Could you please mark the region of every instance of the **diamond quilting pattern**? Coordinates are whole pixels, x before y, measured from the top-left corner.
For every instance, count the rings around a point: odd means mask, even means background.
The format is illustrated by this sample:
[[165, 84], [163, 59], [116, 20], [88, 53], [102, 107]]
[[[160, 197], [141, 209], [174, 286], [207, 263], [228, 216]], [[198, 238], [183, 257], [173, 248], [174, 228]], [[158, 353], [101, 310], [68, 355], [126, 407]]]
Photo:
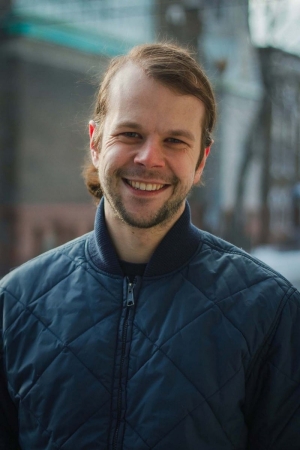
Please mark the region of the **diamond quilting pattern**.
[[[18, 346], [14, 345], [14, 352], [8, 352], [7, 357], [7, 367], [8, 373], [14, 373], [15, 375], [12, 381], [14, 391], [18, 393], [22, 398], [28, 393], [34, 384], [48, 367], [57, 357], [63, 349], [63, 345], [28, 309], [25, 309], [12, 324], [10, 328], [10, 332], [7, 339], [6, 345], [10, 346], [9, 336], [14, 336], [14, 342], [18, 342]], [[40, 348], [44, 348], [44, 358], [40, 354]], [[29, 345], [30, 337], [34, 336], [35, 338]], [[24, 329], [26, 326], [26, 334], [24, 337]]]
[[[55, 364], [50, 364], [34, 385], [29, 393], [23, 401], [25, 409], [35, 412], [36, 419], [40, 424], [42, 428], [51, 432], [52, 439], [59, 446], [64, 442], [85, 422], [97, 411], [102, 407], [103, 417], [106, 417], [107, 402], [109, 401], [110, 397], [107, 391], [103, 386], [82, 364], [68, 349], [64, 349], [56, 359]], [[65, 404], [72, 404], [72, 409], [68, 408], [68, 415], [65, 414]], [[85, 380], [84, 385], [81, 380]], [[60, 370], [56, 370], [59, 366]]]
[[84, 270], [79, 267], [72, 275], [72, 284], [67, 277], [57, 285], [52, 288], [51, 291], [40, 297], [35, 301], [31, 301], [30, 309], [35, 315], [40, 320], [64, 343], [66, 344], [74, 340], [89, 329], [103, 318], [107, 316], [120, 307], [120, 295], [122, 295], [122, 283], [119, 283], [118, 290], [119, 296], [115, 297], [107, 293], [107, 289], [102, 289], [102, 285]]
[[175, 334], [197, 317], [213, 306], [212, 301], [208, 298], [192, 284], [180, 274], [176, 274], [168, 278], [163, 283], [159, 280], [143, 284], [143, 291], [139, 297], [134, 323], [148, 336], [150, 340], [158, 346], [162, 345]]
[[244, 349], [241, 343], [240, 334], [221, 313], [215, 305], [195, 321], [188, 325], [170, 339], [161, 347], [161, 351], [171, 359], [176, 366], [206, 398], [211, 395], [240, 369], [243, 359], [247, 354], [247, 346], [244, 340]]
[[[219, 412], [212, 408], [208, 399], [239, 374], [244, 381], [243, 363], [248, 357], [248, 346], [240, 332], [223, 314], [219, 307], [215, 304], [185, 278], [179, 276], [169, 279], [169, 283], [159, 286], [160, 291], [158, 296], [155, 287], [148, 291], [146, 285], [138, 301], [138, 306], [135, 318], [131, 349], [129, 371], [127, 419], [133, 431], [136, 423], [142, 424], [141, 436], [152, 449], [157, 447], [167, 429], [171, 433], [177, 427], [186, 427], [182, 422], [190, 421], [190, 415], [193, 414], [194, 427], [204, 429], [196, 423], [203, 414], [203, 409], [208, 410], [204, 413], [210, 422], [215, 421], [213, 426], [221, 429], [224, 440], [229, 449], [232, 446], [218, 418]], [[149, 425], [152, 419], [161, 425], [154, 434]], [[243, 396], [245, 386], [241, 383], [241, 390], [237, 394], [237, 404]], [[157, 309], [164, 310], [164, 314], [155, 315]], [[141, 405], [137, 408], [130, 408], [131, 404]], [[167, 292], [173, 289], [173, 297]], [[231, 401], [238, 412], [235, 401]], [[237, 440], [243, 439], [240, 435]], [[145, 386], [144, 390], [139, 386]]]
[[119, 312], [117, 309], [113, 314], [103, 319], [98, 323], [84, 333], [81, 334], [78, 338], [68, 345], [68, 347], [77, 357], [94, 375], [104, 386], [107, 392], [111, 392], [111, 388], [113, 373], [114, 361], [112, 357], [115, 351], [115, 341], [110, 337], [116, 335], [119, 321]]
[[[197, 390], [163, 353], [157, 352], [148, 363], [143, 366], [135, 377], [128, 382], [127, 389], [127, 397], [128, 401], [127, 412], [127, 420], [133, 428], [137, 422], [139, 425], [139, 432], [142, 437], [150, 446], [157, 442], [166, 431], [171, 429], [175, 424], [181, 420], [191, 411], [205, 400]], [[151, 425], [154, 421], [157, 425], [154, 430]], [[145, 386], [144, 390], [141, 386]]]

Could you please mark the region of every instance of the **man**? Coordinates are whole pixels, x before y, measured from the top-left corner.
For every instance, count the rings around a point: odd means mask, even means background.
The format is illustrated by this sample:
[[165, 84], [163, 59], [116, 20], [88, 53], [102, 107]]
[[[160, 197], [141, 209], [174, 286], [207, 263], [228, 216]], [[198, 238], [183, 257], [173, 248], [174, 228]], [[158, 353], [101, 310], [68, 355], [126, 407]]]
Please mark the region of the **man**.
[[280, 275], [230, 244], [197, 229], [191, 223], [186, 198], [192, 187], [200, 181], [212, 141], [211, 133], [215, 122], [215, 101], [208, 79], [186, 50], [166, 44], [153, 44], [134, 48], [128, 55], [112, 61], [100, 87], [93, 119], [90, 123], [91, 163], [85, 168], [86, 185], [98, 201], [103, 196], [97, 211], [94, 232], [44, 254], [14, 271], [1, 282], [1, 297], [3, 314], [3, 375], [2, 387], [5, 397], [1, 434], [3, 442], [12, 442], [18, 417], [18, 441], [21, 449], [29, 450], [133, 449], [137, 450], [300, 449], [300, 370], [299, 293]]

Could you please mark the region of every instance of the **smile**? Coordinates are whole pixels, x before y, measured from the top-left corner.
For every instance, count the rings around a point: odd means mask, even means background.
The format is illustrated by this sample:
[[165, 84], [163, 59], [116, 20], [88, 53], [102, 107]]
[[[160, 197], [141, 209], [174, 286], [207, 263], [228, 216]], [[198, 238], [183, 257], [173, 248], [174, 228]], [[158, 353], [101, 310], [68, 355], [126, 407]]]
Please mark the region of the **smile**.
[[126, 182], [132, 187], [137, 190], [150, 191], [156, 191], [161, 189], [166, 185], [162, 184], [146, 183], [145, 182], [133, 181], [126, 179]]

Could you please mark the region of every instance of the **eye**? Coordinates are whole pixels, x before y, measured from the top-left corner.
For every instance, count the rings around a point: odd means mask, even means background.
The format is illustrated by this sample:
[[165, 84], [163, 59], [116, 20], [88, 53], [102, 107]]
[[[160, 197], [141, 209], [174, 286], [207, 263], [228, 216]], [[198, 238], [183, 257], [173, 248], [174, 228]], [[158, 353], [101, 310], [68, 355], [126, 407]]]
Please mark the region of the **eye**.
[[122, 135], [129, 138], [140, 138], [140, 135], [138, 133], [134, 132], [124, 132], [120, 134]]
[[166, 141], [170, 143], [179, 144], [185, 144], [184, 142], [176, 138], [167, 138], [167, 140]]

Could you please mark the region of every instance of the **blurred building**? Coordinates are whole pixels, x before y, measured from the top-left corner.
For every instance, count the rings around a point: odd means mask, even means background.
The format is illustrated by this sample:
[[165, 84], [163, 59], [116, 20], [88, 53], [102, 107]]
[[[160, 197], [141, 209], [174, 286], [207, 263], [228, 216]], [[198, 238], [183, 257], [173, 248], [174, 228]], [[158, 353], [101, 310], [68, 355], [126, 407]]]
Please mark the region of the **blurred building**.
[[5, 94], [1, 107], [3, 109], [1, 157], [3, 162], [1, 166], [5, 174], [1, 181], [2, 205], [6, 229], [5, 244], [9, 244], [8, 252], [0, 253], [6, 257], [2, 264], [12, 267], [44, 251], [92, 229], [93, 225], [94, 208], [91, 204], [80, 174], [88, 139], [87, 124], [93, 89], [87, 78], [87, 69], [92, 66], [91, 58], [80, 58], [72, 56], [68, 50], [24, 38], [17, 38], [4, 43], [1, 54], [1, 74], [5, 73], [6, 81], [2, 86]]
[[[206, 177], [207, 181], [207, 188], [204, 192], [207, 208], [205, 226], [213, 232], [238, 245], [248, 249], [252, 246], [251, 238], [239, 220], [243, 213], [237, 206], [240, 187], [240, 181], [243, 168], [243, 160], [255, 120], [261, 103], [263, 92], [259, 61], [256, 50], [252, 45], [248, 23], [248, 0], [231, 0], [229, 4], [218, 0], [204, 2], [210, 6], [203, 9], [202, 20], [202, 35], [199, 39], [199, 51], [204, 59], [206, 69], [214, 83], [217, 96], [219, 115], [216, 133], [215, 144], [212, 151], [212, 156]], [[243, 178], [243, 182], [246, 186], [246, 193], [243, 202], [247, 210], [257, 209], [259, 205], [257, 183], [258, 167], [254, 163], [248, 172], [248, 179]]]
[[260, 198], [263, 206], [261, 218], [261, 225], [259, 237], [260, 243], [275, 243], [294, 247], [300, 245], [300, 194], [299, 190], [300, 182], [300, 57], [274, 48], [268, 47], [259, 49], [259, 53], [261, 64], [261, 71], [264, 83], [264, 96], [256, 127], [253, 131], [255, 137], [251, 143], [251, 150], [252, 158], [260, 162], [261, 170], [261, 193]]

